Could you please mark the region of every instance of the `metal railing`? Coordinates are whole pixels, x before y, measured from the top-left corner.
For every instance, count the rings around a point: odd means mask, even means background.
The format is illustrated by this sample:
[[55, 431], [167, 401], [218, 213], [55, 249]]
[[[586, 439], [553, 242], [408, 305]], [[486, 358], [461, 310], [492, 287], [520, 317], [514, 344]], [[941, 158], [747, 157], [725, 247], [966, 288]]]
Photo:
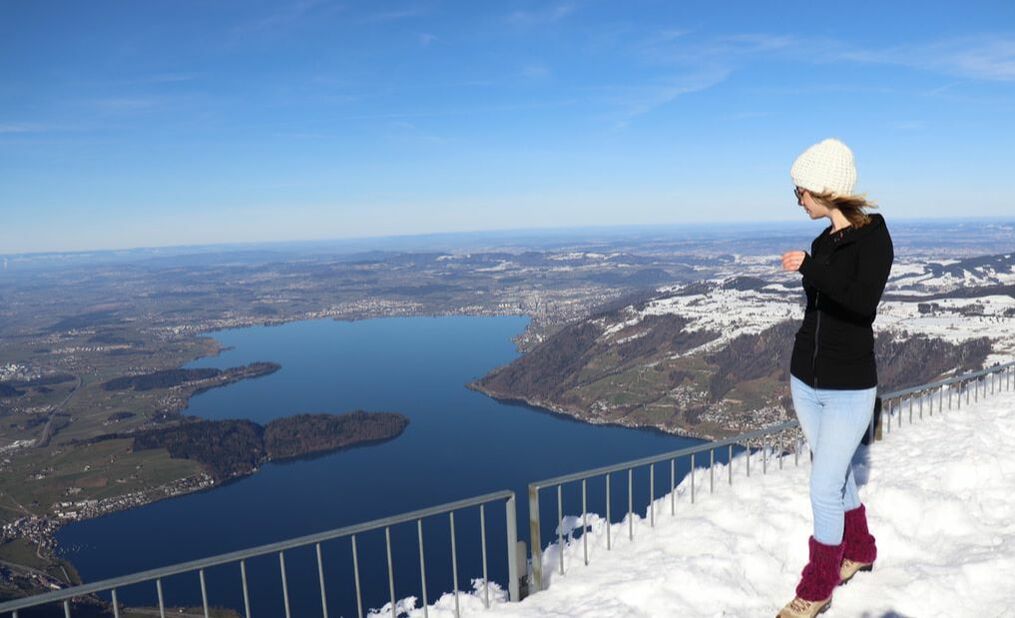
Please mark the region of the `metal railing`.
[[[690, 459], [690, 502], [694, 503], [696, 492], [696, 456], [708, 452], [709, 492], [713, 493], [715, 485], [715, 455], [717, 450], [727, 449], [728, 484], [733, 485], [733, 446], [761, 440], [762, 474], [767, 473], [769, 457], [773, 455], [772, 445], [780, 443], [777, 455], [779, 468], [783, 468], [783, 458], [787, 451], [781, 446], [784, 441], [775, 439], [799, 427], [796, 419], [722, 440], [617, 464], [558, 476], [528, 484], [531, 562], [533, 593], [543, 589], [543, 576], [540, 505], [540, 490], [556, 488], [557, 508], [558, 565], [560, 574], [564, 574], [563, 487], [570, 483], [581, 482], [581, 533], [585, 565], [589, 565], [588, 544], [588, 480], [604, 476], [606, 549], [610, 550], [613, 544], [611, 529], [611, 475], [626, 472], [628, 536], [631, 541], [634, 537], [633, 514], [633, 474], [636, 469], [647, 467], [649, 492], [648, 516], [651, 527], [655, 526], [656, 481], [655, 470], [658, 464], [669, 463], [670, 477], [669, 490], [671, 515], [676, 515], [676, 461], [686, 457]], [[964, 394], [968, 405], [971, 390], [976, 401], [982, 389], [985, 396], [989, 380], [990, 394], [1003, 387], [1011, 391], [1015, 366], [1015, 361], [982, 370], [881, 395], [883, 413], [880, 418], [880, 425], [887, 426], [890, 433], [893, 418], [897, 417], [900, 427], [902, 405], [908, 401], [911, 424], [914, 400], [918, 401], [919, 418], [923, 417], [924, 402], [928, 400], [932, 414], [934, 396], [938, 397], [938, 411], [943, 410], [944, 392], [948, 391], [948, 405], [950, 410], [954, 393], [960, 405]], [[793, 432], [794, 464], [798, 466], [801, 441], [800, 432]], [[868, 432], [872, 442], [883, 435], [872, 419]], [[750, 466], [753, 453], [747, 446], [746, 475], [750, 477]]]
[[[286, 575], [285, 551], [313, 545], [315, 551], [323, 617], [328, 618], [327, 588], [325, 581], [322, 542], [350, 537], [358, 618], [364, 617], [356, 539], [357, 534], [384, 529], [392, 618], [398, 618], [390, 527], [416, 521], [424, 617], [429, 615], [422, 520], [447, 513], [449, 517], [451, 554], [456, 616], [460, 615], [455, 521], [454, 512], [479, 505], [484, 595], [484, 605], [489, 608], [485, 505], [505, 501], [509, 601], [520, 601], [515, 492], [504, 490], [341, 528], [256, 547], [0, 603], [0, 613], [11, 612], [11, 618], [18, 618], [18, 610], [62, 603], [65, 617], [71, 618], [72, 599], [109, 592], [115, 618], [121, 615], [116, 591], [128, 586], [154, 582], [160, 618], [166, 617], [162, 580], [171, 576], [197, 573], [205, 618], [210, 614], [205, 569], [237, 563], [239, 567], [245, 618], [252, 618], [245, 561], [262, 556], [278, 554], [280, 582], [286, 618], [291, 618], [289, 591]], [[583, 561], [588, 565], [587, 510], [588, 479], [603, 476], [605, 481], [607, 550], [611, 549], [611, 474], [627, 472], [627, 501], [628, 535], [633, 541], [633, 474], [636, 469], [649, 467], [649, 525], [655, 526], [656, 464], [670, 463], [670, 515], [676, 515], [676, 461], [686, 456], [690, 461], [690, 502], [695, 503], [697, 455], [708, 452], [709, 491], [714, 493], [716, 452], [726, 448], [729, 485], [733, 485], [734, 446], [747, 451], [746, 476], [751, 476], [752, 443], [761, 442], [762, 474], [767, 474], [770, 457], [776, 457], [780, 470], [787, 452], [783, 444], [792, 437], [794, 465], [798, 466], [802, 440], [795, 419], [733, 437], [627, 462], [559, 476], [528, 484], [531, 561], [533, 593], [543, 589], [540, 507], [540, 490], [556, 487], [560, 573], [564, 573], [562, 488], [568, 483], [581, 482]], [[900, 428], [906, 402], [911, 424], [915, 401], [920, 419], [926, 402], [929, 414], [933, 416], [935, 396], [939, 413], [943, 410], [946, 390], [949, 410], [954, 404], [961, 408], [962, 398], [975, 400], [1000, 390], [1011, 390], [1015, 382], [1015, 361], [987, 369], [881, 395], [883, 413], [878, 426], [872, 421], [869, 431], [872, 441], [881, 439], [883, 429], [890, 433], [894, 423]]]
[[455, 511], [479, 505], [483, 572], [484, 603], [489, 608], [489, 582], [487, 578], [486, 522], [485, 505], [505, 501], [509, 599], [519, 601], [516, 502], [514, 491], [504, 490], [367, 522], [252, 548], [50, 592], [26, 598], [0, 603], [0, 613], [10, 611], [12, 618], [18, 618], [18, 610], [62, 603], [65, 617], [72, 618], [72, 599], [108, 592], [111, 594], [114, 618], [121, 616], [116, 592], [127, 586], [143, 583], [154, 583], [160, 618], [166, 617], [162, 580], [170, 576], [196, 573], [199, 579], [204, 617], [209, 618], [209, 608], [205, 569], [237, 563], [242, 586], [245, 618], [251, 618], [251, 607], [247, 576], [246, 561], [252, 558], [278, 554], [280, 579], [286, 618], [291, 618], [289, 590], [286, 574], [285, 551], [313, 545], [315, 549], [323, 618], [328, 618], [328, 606], [321, 543], [349, 536], [352, 550], [357, 613], [362, 618], [363, 610], [356, 539], [358, 534], [384, 528], [387, 559], [387, 568], [392, 618], [397, 617], [397, 599], [395, 589], [390, 530], [392, 526], [415, 521], [417, 527], [424, 616], [428, 616], [423, 529], [423, 519], [447, 513], [449, 517], [451, 552], [456, 616], [460, 614], [455, 526]]
[[[990, 395], [1000, 390], [1011, 390], [1015, 381], [1015, 361], [977, 371], [930, 383], [896, 391], [882, 395], [884, 413], [882, 418], [889, 419], [881, 424], [889, 434], [894, 422], [897, 428], [901, 428], [904, 410], [908, 402], [908, 423], [912, 424], [914, 407], [916, 401], [918, 418], [922, 419], [924, 414], [924, 406], [926, 402], [928, 415], [933, 417], [934, 409], [934, 400], [937, 396], [939, 413], [945, 409], [945, 392], [947, 392], [947, 409], [961, 409], [963, 396], [968, 406], [971, 395], [973, 402], [978, 401], [981, 394], [986, 397], [988, 385]], [[874, 427], [869, 432], [874, 436]], [[879, 434], [882, 429], [878, 426]]]

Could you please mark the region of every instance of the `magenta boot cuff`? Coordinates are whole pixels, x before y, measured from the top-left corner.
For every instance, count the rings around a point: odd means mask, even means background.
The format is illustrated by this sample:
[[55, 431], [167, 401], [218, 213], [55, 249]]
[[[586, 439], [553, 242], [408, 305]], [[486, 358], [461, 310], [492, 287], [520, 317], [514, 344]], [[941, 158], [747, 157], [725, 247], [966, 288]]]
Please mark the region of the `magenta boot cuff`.
[[801, 573], [801, 580], [796, 589], [796, 596], [809, 601], [820, 601], [830, 597], [840, 581], [840, 566], [842, 561], [845, 543], [833, 546], [820, 543], [811, 536], [809, 540], [809, 561]]
[[844, 519], [844, 531], [843, 538], [845, 547], [844, 557], [857, 562], [868, 563], [873, 563], [877, 555], [875, 537], [869, 533], [865, 514], [865, 508], [862, 503], [858, 508], [845, 512]]

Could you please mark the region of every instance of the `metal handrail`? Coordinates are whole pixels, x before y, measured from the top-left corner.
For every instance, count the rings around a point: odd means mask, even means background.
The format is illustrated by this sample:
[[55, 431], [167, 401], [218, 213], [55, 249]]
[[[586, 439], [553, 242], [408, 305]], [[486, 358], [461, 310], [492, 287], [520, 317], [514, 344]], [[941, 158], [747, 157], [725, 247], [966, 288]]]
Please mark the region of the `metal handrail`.
[[[689, 456], [691, 461], [691, 481], [690, 490], [691, 503], [695, 501], [695, 455], [708, 451], [709, 455], [710, 492], [714, 491], [714, 472], [715, 450], [725, 447], [729, 450], [728, 482], [732, 485], [732, 472], [733, 446], [768, 437], [799, 427], [799, 421], [794, 419], [725, 439], [607, 466], [561, 475], [531, 483], [528, 485], [531, 564], [533, 579], [533, 591], [543, 590], [540, 506], [539, 490], [557, 487], [558, 521], [563, 519], [562, 488], [564, 484], [581, 481], [582, 502], [582, 534], [585, 565], [589, 563], [587, 543], [587, 481], [591, 478], [605, 477], [607, 550], [611, 549], [612, 543], [610, 525], [610, 474], [627, 471], [629, 536], [633, 539], [633, 501], [632, 497], [633, 469], [649, 466], [649, 517], [653, 527], [655, 522], [655, 464], [670, 462], [671, 514], [675, 514], [675, 463], [679, 458]], [[1015, 367], [1015, 361], [916, 386], [880, 394], [883, 405], [888, 406], [888, 413], [881, 417], [881, 424], [876, 427], [873, 418], [868, 431], [872, 440], [881, 439], [881, 425], [886, 425], [891, 432], [893, 401], [898, 401], [897, 410], [905, 399], [910, 402], [910, 423], [912, 419], [912, 400], [917, 394], [920, 398], [920, 419], [923, 414], [923, 402], [927, 393], [937, 390], [940, 394], [939, 411], [943, 405], [943, 389], [959, 383], [961, 390], [964, 386], [968, 404], [969, 393], [968, 384], [988, 375], [997, 378], [998, 374], [1004, 373], [1007, 387], [1010, 391]], [[563, 537], [562, 526], [558, 526], [558, 544], [561, 549], [559, 568], [563, 575]], [[767, 440], [762, 443], [763, 473], [767, 472], [769, 445]], [[799, 465], [800, 436], [795, 439], [794, 463]], [[951, 408], [953, 389], [949, 388], [949, 409]], [[778, 461], [781, 469], [784, 450], [780, 451]], [[750, 452], [747, 461], [747, 476], [750, 476]], [[974, 396], [978, 396], [980, 388], [977, 383]]]
[[990, 374], [995, 374], [1015, 366], [1015, 360], [1010, 362], [997, 365], [981, 370], [960, 375], [925, 384], [894, 391], [880, 395], [882, 400], [896, 398], [906, 396], [921, 391], [932, 389], [978, 378]]
[[[165, 616], [161, 580], [169, 576], [198, 571], [201, 581], [203, 607], [206, 617], [209, 612], [205, 590], [204, 569], [236, 562], [240, 562], [246, 614], [248, 618], [250, 614], [245, 565], [247, 559], [278, 553], [279, 557], [287, 617], [289, 613], [288, 594], [285, 574], [284, 551], [312, 544], [316, 546], [324, 616], [328, 617], [320, 546], [322, 542], [344, 537], [351, 537], [356, 576], [357, 608], [361, 618], [363, 614], [359, 583], [355, 534], [385, 528], [389, 560], [388, 565], [389, 581], [392, 576], [390, 526], [413, 521], [417, 522], [420, 546], [421, 572], [424, 584], [423, 594], [425, 599], [425, 568], [422, 549], [422, 519], [447, 512], [450, 518], [452, 550], [454, 560], [454, 511], [480, 505], [481, 528], [484, 532], [482, 561], [485, 574], [486, 568], [484, 504], [505, 500], [509, 582], [509, 597], [513, 602], [518, 600], [516, 500], [514, 491], [502, 490], [495, 492], [387, 517], [247, 549], [176, 564], [15, 600], [0, 603], [0, 612], [13, 611], [12, 617], [17, 618], [17, 610], [62, 601], [66, 616], [70, 616], [70, 599], [107, 591], [112, 592], [114, 603], [114, 615], [119, 617], [119, 609], [116, 604], [116, 590], [129, 585], [150, 581], [156, 581], [161, 616]], [[392, 618], [396, 616], [396, 598], [391, 586]], [[486, 601], [488, 605], [488, 582], [483, 582], [487, 589]], [[454, 592], [457, 598], [457, 583]]]
[[[204, 572], [208, 568], [236, 562], [240, 563], [246, 617], [251, 617], [245, 565], [246, 559], [278, 553], [287, 618], [289, 610], [284, 551], [315, 544], [324, 618], [328, 617], [320, 543], [347, 536], [351, 538], [358, 612], [363, 616], [356, 547], [356, 534], [385, 528], [392, 616], [396, 615], [396, 601], [392, 576], [390, 526], [416, 521], [418, 531], [424, 614], [428, 616], [425, 565], [423, 554], [422, 518], [448, 513], [451, 530], [452, 562], [455, 563], [454, 511], [480, 505], [484, 581], [487, 588], [485, 603], [489, 606], [488, 582], [486, 578], [485, 504], [505, 500], [508, 553], [509, 600], [519, 601], [518, 551], [515, 493], [509, 489], [486, 494], [340, 528], [223, 554], [0, 603], [0, 612], [12, 612], [12, 618], [17, 618], [17, 610], [63, 601], [65, 616], [70, 617], [70, 599], [107, 591], [112, 593], [114, 615], [118, 618], [117, 589], [133, 584], [155, 581], [161, 615], [165, 616], [161, 580], [169, 576], [197, 571], [200, 578], [204, 613], [209, 614]], [[539, 514], [539, 490], [557, 486], [558, 516], [562, 512], [561, 488], [565, 483], [582, 481], [582, 520], [587, 523], [586, 484], [590, 477], [606, 476], [607, 522], [610, 518], [610, 474], [627, 471], [630, 532], [633, 539], [632, 496], [632, 473], [635, 468], [650, 466], [650, 517], [654, 526], [654, 465], [669, 460], [671, 475], [671, 498], [675, 479], [675, 462], [679, 457], [691, 457], [691, 503], [695, 496], [695, 456], [706, 451], [710, 454], [710, 491], [714, 490], [714, 456], [716, 449], [726, 447], [732, 463], [733, 446], [794, 429], [800, 425], [796, 419], [721, 440], [616, 464], [558, 476], [529, 484], [530, 541], [534, 591], [542, 590], [542, 555]], [[969, 383], [975, 381], [974, 398], [979, 396], [979, 377], [992, 376], [992, 394], [1001, 372], [1006, 374], [1004, 385], [1011, 391], [1015, 365], [1015, 361], [985, 369], [880, 395], [889, 412], [882, 417], [882, 423], [891, 431], [894, 408], [901, 427], [901, 409], [903, 401], [910, 401], [910, 423], [914, 396], [919, 396], [919, 410], [921, 419], [927, 393], [937, 390], [939, 394], [939, 412], [943, 407], [943, 392], [946, 387], [959, 383], [959, 407], [963, 392], [969, 402]], [[767, 472], [769, 445], [766, 439], [762, 447], [763, 473]], [[875, 427], [873, 421], [869, 430], [873, 438], [880, 439], [881, 426]], [[795, 464], [799, 463], [800, 439], [796, 437]], [[458, 612], [457, 568], [455, 569], [456, 616]], [[585, 563], [588, 564], [587, 537], [583, 532], [585, 543]], [[609, 526], [607, 526], [607, 550], [611, 543]], [[952, 404], [953, 389], [949, 388], [949, 410]], [[781, 469], [784, 450], [780, 451], [778, 461]], [[732, 465], [729, 465], [729, 481], [732, 485]], [[750, 457], [747, 458], [747, 473], [750, 477]], [[562, 532], [558, 532], [559, 543], [563, 546]], [[929, 408], [933, 415], [933, 393]], [[563, 554], [559, 565], [563, 573]]]

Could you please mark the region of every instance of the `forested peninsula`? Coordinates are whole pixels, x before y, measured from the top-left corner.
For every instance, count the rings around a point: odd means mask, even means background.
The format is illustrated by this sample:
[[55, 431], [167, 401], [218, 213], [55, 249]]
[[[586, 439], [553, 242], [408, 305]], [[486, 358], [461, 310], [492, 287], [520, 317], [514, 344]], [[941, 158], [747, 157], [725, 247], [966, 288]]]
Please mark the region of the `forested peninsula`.
[[278, 371], [282, 366], [269, 362], [256, 362], [245, 366], [222, 370], [217, 368], [175, 369], [162, 370], [140, 375], [118, 377], [103, 383], [102, 388], [107, 391], [121, 391], [125, 390], [144, 391], [172, 388], [184, 385], [197, 385], [192, 394], [196, 395], [218, 386], [223, 386], [237, 381], [265, 376]]
[[172, 458], [195, 460], [218, 482], [253, 473], [265, 462], [290, 459], [352, 446], [389, 440], [399, 436], [407, 426], [410, 419], [402, 414], [386, 412], [369, 412], [359, 410], [342, 414], [301, 414], [274, 420], [263, 426], [250, 420], [206, 420], [188, 416], [181, 424], [126, 434], [109, 434], [98, 437], [95, 441], [133, 437], [133, 451], [165, 448]]

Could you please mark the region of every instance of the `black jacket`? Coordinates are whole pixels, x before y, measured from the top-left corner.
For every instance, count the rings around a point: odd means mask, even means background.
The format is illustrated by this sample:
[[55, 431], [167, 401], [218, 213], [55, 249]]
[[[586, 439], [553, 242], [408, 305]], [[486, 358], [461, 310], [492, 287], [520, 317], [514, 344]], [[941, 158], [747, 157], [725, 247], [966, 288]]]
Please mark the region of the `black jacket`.
[[806, 254], [799, 268], [807, 300], [803, 322], [795, 337], [790, 369], [791, 374], [814, 388], [831, 389], [865, 389], [878, 385], [872, 325], [894, 258], [893, 244], [883, 217], [878, 214], [871, 214], [871, 222], [860, 228], [849, 228], [830, 236], [831, 225], [812, 241], [811, 254]]

